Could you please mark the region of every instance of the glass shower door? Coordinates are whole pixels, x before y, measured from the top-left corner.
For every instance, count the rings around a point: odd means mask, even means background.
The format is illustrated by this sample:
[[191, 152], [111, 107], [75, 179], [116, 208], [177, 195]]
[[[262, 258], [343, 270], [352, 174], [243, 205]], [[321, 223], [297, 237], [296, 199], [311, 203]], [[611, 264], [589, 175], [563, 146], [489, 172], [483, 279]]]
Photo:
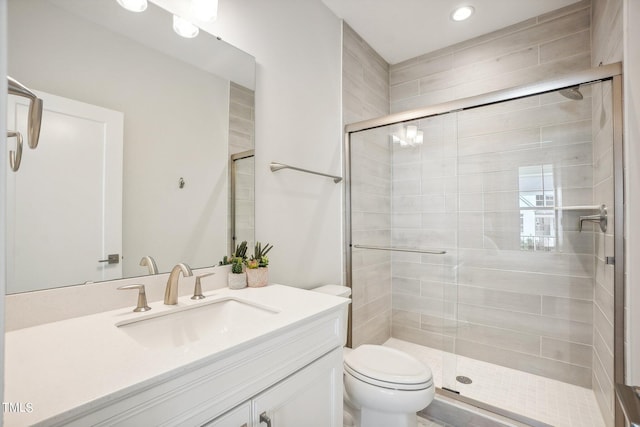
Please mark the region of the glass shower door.
[[393, 317], [392, 338], [422, 345], [422, 349], [406, 348], [409, 352], [420, 356], [431, 367], [437, 387], [455, 389], [456, 362], [455, 351], [457, 326], [458, 211], [457, 154], [457, 113], [448, 113], [397, 125], [391, 128], [391, 143], [393, 158], [392, 189], [392, 245], [396, 248], [411, 248], [419, 252], [394, 252], [392, 257], [393, 307]]
[[[535, 419], [553, 410], [526, 396], [542, 395], [538, 387], [553, 387], [545, 378], [580, 387], [607, 389], [613, 377], [613, 268], [605, 263], [606, 256], [613, 254], [613, 231], [611, 226], [613, 205], [613, 169], [610, 82], [597, 83], [462, 111], [457, 117], [458, 248], [455, 350], [456, 360], [448, 368], [456, 371], [443, 374], [447, 378], [456, 378], [453, 389], [468, 397]], [[600, 228], [601, 206], [605, 206], [610, 220], [608, 227]]]

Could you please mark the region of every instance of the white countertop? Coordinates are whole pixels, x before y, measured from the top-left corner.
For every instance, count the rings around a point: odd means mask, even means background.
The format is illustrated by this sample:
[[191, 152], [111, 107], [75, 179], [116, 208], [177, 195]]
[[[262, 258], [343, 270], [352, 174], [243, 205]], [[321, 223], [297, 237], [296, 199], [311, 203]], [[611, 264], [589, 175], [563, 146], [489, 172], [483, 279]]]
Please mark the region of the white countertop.
[[[225, 288], [205, 293], [206, 299], [193, 302], [188, 296], [180, 298], [177, 306], [167, 306], [161, 301], [149, 304], [153, 309], [145, 313], [132, 313], [132, 307], [105, 312], [8, 332], [5, 339], [5, 383], [4, 402], [19, 403], [23, 413], [4, 412], [5, 426], [30, 425], [53, 417], [60, 418], [79, 413], [125, 394], [140, 390], [155, 382], [170, 378], [188, 367], [205, 361], [209, 363], [231, 355], [235, 351], [260, 342], [273, 333], [347, 303], [347, 299], [280, 285], [270, 285], [265, 287], [236, 290]], [[222, 338], [204, 339], [179, 347], [162, 349], [148, 348], [132, 338], [115, 324], [129, 319], [210, 302], [215, 298], [222, 298], [234, 296], [254, 303], [274, 308], [279, 312], [266, 320]]]

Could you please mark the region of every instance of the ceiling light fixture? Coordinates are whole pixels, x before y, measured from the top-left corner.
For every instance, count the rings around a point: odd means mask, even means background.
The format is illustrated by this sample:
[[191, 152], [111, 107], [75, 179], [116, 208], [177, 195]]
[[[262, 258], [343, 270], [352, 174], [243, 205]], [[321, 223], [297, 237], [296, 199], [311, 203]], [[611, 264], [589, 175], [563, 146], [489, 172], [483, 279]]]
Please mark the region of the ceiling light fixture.
[[451, 14], [451, 19], [455, 21], [462, 21], [468, 19], [474, 12], [474, 8], [471, 6], [463, 6], [456, 8]]
[[199, 32], [199, 28], [189, 21], [177, 15], [173, 15], [173, 28], [176, 33], [181, 36], [187, 38], [193, 38], [197, 36]]
[[408, 125], [408, 126], [400, 128], [397, 133], [391, 134], [391, 139], [393, 143], [398, 144], [402, 147], [415, 147], [423, 144], [424, 138], [423, 131], [418, 130], [418, 127], [414, 125]]
[[130, 11], [135, 12], [142, 12], [146, 10], [148, 5], [147, 0], [117, 0], [118, 4], [124, 8]]
[[216, 20], [217, 16], [218, 6], [218, 0], [191, 0], [191, 12], [196, 19], [202, 21], [208, 22]]

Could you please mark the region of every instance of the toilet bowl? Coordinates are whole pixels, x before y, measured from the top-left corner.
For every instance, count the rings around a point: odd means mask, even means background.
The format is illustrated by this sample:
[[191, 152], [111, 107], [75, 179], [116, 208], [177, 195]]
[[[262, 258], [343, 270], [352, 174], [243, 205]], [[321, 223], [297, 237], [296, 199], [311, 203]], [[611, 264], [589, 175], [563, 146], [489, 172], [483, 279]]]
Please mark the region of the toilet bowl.
[[[425, 408], [433, 401], [435, 389], [430, 368], [415, 358], [399, 350], [378, 345], [364, 344], [352, 350], [345, 347], [343, 365], [345, 426], [364, 427], [416, 427], [417, 423], [416, 412]], [[348, 298], [350, 294], [350, 288], [337, 285], [326, 285], [313, 290], [320, 292]]]

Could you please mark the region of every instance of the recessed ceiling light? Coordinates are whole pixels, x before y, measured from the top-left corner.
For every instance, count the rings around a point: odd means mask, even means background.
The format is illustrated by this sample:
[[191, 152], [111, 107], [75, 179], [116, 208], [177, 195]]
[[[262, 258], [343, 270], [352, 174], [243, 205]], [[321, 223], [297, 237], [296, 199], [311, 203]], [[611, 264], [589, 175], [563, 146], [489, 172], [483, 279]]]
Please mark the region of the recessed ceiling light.
[[173, 28], [176, 33], [181, 36], [187, 38], [193, 38], [197, 36], [199, 32], [199, 28], [189, 21], [179, 16], [175, 15], [173, 17]]
[[462, 21], [468, 19], [474, 12], [474, 8], [471, 6], [462, 6], [457, 8], [453, 11], [451, 15], [451, 19], [455, 21]]
[[118, 3], [124, 8], [130, 11], [135, 12], [143, 12], [147, 7], [147, 0], [117, 0]]

